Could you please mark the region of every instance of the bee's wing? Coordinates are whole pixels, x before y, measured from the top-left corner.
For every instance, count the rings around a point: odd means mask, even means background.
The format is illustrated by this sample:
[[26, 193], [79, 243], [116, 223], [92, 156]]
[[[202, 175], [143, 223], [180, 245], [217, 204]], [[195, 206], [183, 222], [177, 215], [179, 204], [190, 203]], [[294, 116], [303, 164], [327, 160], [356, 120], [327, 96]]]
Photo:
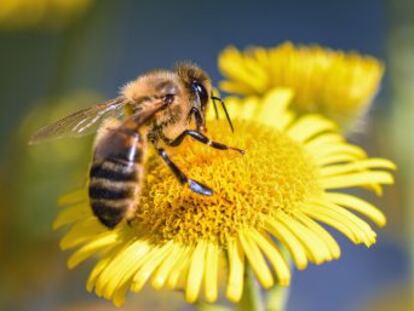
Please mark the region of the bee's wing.
[[128, 124], [128, 122], [133, 122], [133, 123], [136, 127], [140, 127], [141, 126], [152, 118], [157, 112], [166, 108], [170, 103], [167, 102], [162, 99], [153, 99], [155, 100], [148, 101], [137, 108], [137, 112], [135, 113], [125, 120], [123, 125]]
[[127, 102], [122, 97], [118, 97], [104, 103], [91, 107], [80, 110], [56, 122], [39, 129], [32, 135], [29, 144], [35, 144], [64, 137], [73, 137], [86, 135], [96, 130], [93, 126], [104, 119], [110, 116], [119, 116], [121, 113], [123, 108]]

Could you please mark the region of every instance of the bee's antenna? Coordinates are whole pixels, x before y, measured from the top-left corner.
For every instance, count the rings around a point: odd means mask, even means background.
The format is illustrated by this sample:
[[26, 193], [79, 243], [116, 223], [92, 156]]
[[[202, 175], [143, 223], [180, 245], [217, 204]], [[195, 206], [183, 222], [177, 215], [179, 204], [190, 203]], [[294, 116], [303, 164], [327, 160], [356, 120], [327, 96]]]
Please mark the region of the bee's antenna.
[[[222, 107], [225, 113], [227, 121], [228, 121], [230, 127], [232, 132], [234, 133], [234, 128], [231, 120], [227, 110], [224, 102], [220, 97], [212, 96], [211, 98], [213, 101], [214, 104], [216, 99], [217, 100], [220, 101]], [[218, 113], [217, 114], [218, 116]]]
[[211, 97], [212, 99], [214, 109], [216, 118], [218, 121], [219, 117], [219, 114], [216, 102], [215, 97]]

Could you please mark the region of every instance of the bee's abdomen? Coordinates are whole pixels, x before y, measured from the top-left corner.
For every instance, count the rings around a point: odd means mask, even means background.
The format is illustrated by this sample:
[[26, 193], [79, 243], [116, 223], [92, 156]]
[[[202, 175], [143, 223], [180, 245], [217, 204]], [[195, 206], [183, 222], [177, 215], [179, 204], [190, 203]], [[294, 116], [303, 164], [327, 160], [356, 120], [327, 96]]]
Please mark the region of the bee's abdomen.
[[93, 163], [90, 172], [89, 194], [90, 202], [93, 212], [105, 226], [112, 228], [116, 226], [125, 216], [128, 211], [132, 209], [134, 203], [136, 205], [136, 196], [138, 192], [139, 182], [138, 164], [134, 163], [112, 159], [108, 159], [98, 163]]
[[128, 164], [126, 165], [110, 159], [100, 164], [96, 164], [92, 165], [90, 173], [90, 178], [104, 179], [109, 181], [118, 182], [133, 182], [138, 180], [137, 171], [136, 173], [135, 165]]

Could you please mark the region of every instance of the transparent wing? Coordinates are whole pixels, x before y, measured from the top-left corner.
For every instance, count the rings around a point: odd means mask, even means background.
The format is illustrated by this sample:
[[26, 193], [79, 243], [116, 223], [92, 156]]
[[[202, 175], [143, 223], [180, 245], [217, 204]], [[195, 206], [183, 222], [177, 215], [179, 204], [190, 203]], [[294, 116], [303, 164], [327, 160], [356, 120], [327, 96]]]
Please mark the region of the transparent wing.
[[80, 110], [56, 122], [39, 129], [32, 136], [28, 144], [35, 144], [65, 137], [73, 137], [86, 135], [96, 130], [95, 124], [96, 125], [105, 118], [118, 116], [122, 114], [122, 109], [127, 102], [123, 98], [119, 97], [101, 104]]

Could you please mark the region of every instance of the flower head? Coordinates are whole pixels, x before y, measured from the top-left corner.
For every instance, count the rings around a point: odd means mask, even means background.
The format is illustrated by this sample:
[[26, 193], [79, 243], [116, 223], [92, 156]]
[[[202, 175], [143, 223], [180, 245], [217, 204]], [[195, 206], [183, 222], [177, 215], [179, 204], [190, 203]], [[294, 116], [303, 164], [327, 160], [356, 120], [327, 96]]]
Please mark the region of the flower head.
[[146, 166], [147, 176], [135, 220], [131, 224], [121, 223], [113, 231], [103, 227], [92, 214], [84, 190], [64, 197], [61, 203], [66, 206], [54, 222], [55, 229], [68, 224], [70, 228], [61, 242], [62, 249], [77, 248], [68, 262], [70, 269], [95, 254], [99, 260], [89, 276], [87, 288], [119, 305], [123, 303], [125, 294], [129, 289], [136, 293], [148, 282], [155, 288], [184, 289], [187, 302], [194, 302], [201, 298], [213, 303], [219, 295], [219, 283], [225, 283], [227, 298], [235, 303], [240, 300], [243, 288], [243, 277], [246, 265], [250, 265], [261, 285], [267, 289], [275, 284], [288, 285], [291, 277], [290, 267], [281, 251], [282, 246], [288, 250], [297, 268], [303, 269], [310, 263], [320, 264], [340, 257], [340, 247], [323, 225], [335, 228], [355, 243], [369, 246], [375, 242], [376, 234], [362, 216], [383, 227], [386, 218], [375, 206], [353, 195], [339, 192], [341, 188], [362, 187], [380, 192], [382, 185], [393, 183], [392, 175], [386, 170], [395, 168], [391, 162], [383, 159], [368, 158], [363, 150], [346, 142], [337, 131], [334, 123], [318, 115], [308, 115], [298, 118], [286, 108], [292, 96], [288, 90], [273, 90], [264, 98], [250, 97], [245, 100], [229, 99], [229, 106], [237, 133], [230, 135], [226, 121], [209, 120], [209, 135], [218, 141], [243, 148], [247, 151], [244, 156], [228, 151], [218, 151], [190, 140], [174, 150], [173, 159], [193, 178], [212, 187], [216, 191], [212, 197], [200, 196], [181, 186], [158, 158], [150, 157]]
[[296, 46], [288, 42], [272, 48], [265, 48], [257, 47], [241, 51], [232, 46], [225, 49], [219, 57], [219, 68], [227, 80], [221, 82], [220, 87], [225, 91], [245, 95], [262, 95], [274, 87], [287, 87], [294, 90], [293, 109], [301, 113], [320, 113], [332, 118], [341, 125], [348, 125], [357, 119], [369, 106], [378, 89], [383, 72], [383, 65], [375, 58], [368, 56], [362, 56], [354, 52], [348, 53], [326, 49], [316, 45], [306, 46]]

